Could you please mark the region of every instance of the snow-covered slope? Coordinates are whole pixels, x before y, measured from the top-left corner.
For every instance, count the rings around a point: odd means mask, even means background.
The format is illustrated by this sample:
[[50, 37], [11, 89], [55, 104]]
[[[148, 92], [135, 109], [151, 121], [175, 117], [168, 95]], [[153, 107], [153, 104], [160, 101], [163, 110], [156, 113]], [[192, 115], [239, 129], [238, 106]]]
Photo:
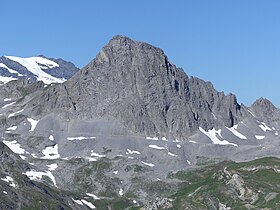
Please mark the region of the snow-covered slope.
[[13, 56], [5, 56], [0, 58], [0, 84], [4, 84], [10, 81], [25, 77], [29, 78], [30, 80], [37, 81], [41, 81], [46, 84], [55, 83], [63, 83], [75, 73], [79, 70], [74, 64], [65, 61], [61, 59], [50, 59], [43, 56], [24, 58]]
[[60, 66], [56, 63], [47, 59], [41, 57], [37, 57], [23, 58], [11, 56], [4, 56], [7, 58], [14, 61], [19, 63], [25, 67], [32, 73], [37, 76], [37, 77], [39, 81], [43, 81], [45, 84], [56, 83], [61, 83], [67, 80], [64, 79], [56, 78], [44, 72], [42, 69], [58, 67]]

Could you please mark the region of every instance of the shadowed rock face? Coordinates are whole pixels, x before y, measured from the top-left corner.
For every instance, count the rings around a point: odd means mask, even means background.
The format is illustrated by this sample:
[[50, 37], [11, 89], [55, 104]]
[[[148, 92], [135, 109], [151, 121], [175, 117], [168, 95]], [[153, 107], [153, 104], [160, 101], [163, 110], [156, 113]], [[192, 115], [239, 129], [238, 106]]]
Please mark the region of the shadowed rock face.
[[207, 130], [225, 125], [230, 127], [239, 122], [243, 115], [242, 107], [238, 104], [235, 96], [231, 94], [226, 96], [222, 93], [216, 91], [211, 83], [192, 77], [188, 77], [183, 70], [170, 63], [162, 50], [146, 43], [134, 41], [124, 36], [115, 36], [110, 41], [100, 52], [96, 58], [64, 84], [52, 87], [39, 99], [38, 104], [42, 110], [49, 110], [65, 114], [68, 117], [74, 116], [79, 118], [104, 119], [111, 119], [119, 121], [131, 131], [139, 135], [156, 136], [170, 136], [174, 138], [179, 138], [186, 137], [197, 131], [199, 126]]

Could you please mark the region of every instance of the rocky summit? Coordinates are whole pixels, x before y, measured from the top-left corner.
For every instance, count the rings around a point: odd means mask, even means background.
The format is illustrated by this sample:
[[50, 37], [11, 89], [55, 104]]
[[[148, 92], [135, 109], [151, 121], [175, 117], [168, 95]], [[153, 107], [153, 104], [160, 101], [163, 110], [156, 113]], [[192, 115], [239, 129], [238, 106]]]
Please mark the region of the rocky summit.
[[[262, 181], [262, 175], [273, 169], [272, 177], [278, 177], [280, 112], [271, 102], [264, 98], [258, 99], [250, 108], [238, 103], [235, 95], [218, 92], [211, 83], [188, 75], [169, 61], [163, 50], [143, 42], [135, 41], [127, 37], [118, 35], [112, 38], [109, 42], [90, 63], [80, 70], [70, 63], [64, 64], [62, 60], [48, 59], [42, 56], [25, 59], [9, 56], [0, 58], [0, 72], [19, 76], [16, 80], [2, 82], [0, 89], [0, 132], [3, 151], [0, 166], [0, 182], [2, 209], [148, 209], [239, 209], [279, 208], [279, 195], [276, 187], [270, 193], [268, 188], [254, 183], [247, 177], [252, 175], [258, 181], [267, 185], [274, 184], [268, 179]], [[20, 76], [27, 73], [26, 69], [33, 74], [35, 79]], [[10, 170], [6, 161], [14, 164]], [[271, 160], [276, 164], [266, 166]], [[271, 159], [263, 158], [269, 156], [276, 157]], [[24, 193], [32, 190], [35, 194]], [[40, 68], [44, 73], [38, 74]]]

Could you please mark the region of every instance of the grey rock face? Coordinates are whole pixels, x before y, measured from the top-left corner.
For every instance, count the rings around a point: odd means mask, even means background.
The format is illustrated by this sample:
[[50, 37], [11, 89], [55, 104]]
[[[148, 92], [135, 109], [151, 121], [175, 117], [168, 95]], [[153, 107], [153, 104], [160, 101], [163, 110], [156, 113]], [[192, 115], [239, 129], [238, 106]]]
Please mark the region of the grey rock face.
[[80, 70], [79, 68], [78, 68], [72, 63], [68, 61], [66, 61], [60, 58], [56, 59], [57, 58], [48, 58], [42, 55], [38, 56], [41, 57], [43, 57], [55, 62], [56, 63], [60, 66], [59, 67], [55, 67], [51, 69], [47, 68], [48, 69], [43, 69], [43, 71], [57, 78], [62, 78], [67, 79], [71, 78], [74, 74]]
[[230, 127], [240, 121], [243, 115], [242, 107], [238, 104], [235, 96], [231, 94], [227, 96], [215, 90], [212, 84], [194, 77], [188, 77], [183, 70], [170, 63], [167, 57], [161, 49], [152, 46], [146, 43], [133, 41], [127, 37], [121, 36], [115, 36], [101, 51], [96, 58], [80, 71], [66, 83], [62, 85], [51, 87], [42, 97], [38, 99], [38, 105], [43, 106], [42, 110], [49, 110], [51, 106], [53, 111], [57, 111], [60, 113], [67, 113], [66, 116], [73, 116], [81, 118], [101, 118], [118, 120], [130, 130], [139, 135], [154, 136], [170, 136], [173, 138], [183, 138], [192, 134], [197, 131], [199, 126], [207, 130], [225, 125]]
[[261, 99], [256, 100], [252, 106], [251, 105], [250, 109], [254, 114], [256, 116], [262, 120], [265, 121], [275, 121], [280, 119], [280, 114], [279, 109], [276, 108], [269, 100], [264, 98], [259, 98]]
[[146, 210], [152, 210], [167, 209], [171, 209], [173, 207], [172, 202], [172, 200], [171, 199], [163, 198], [162, 199], [158, 198], [156, 200], [150, 203], [141, 209]]
[[1, 85], [0, 93], [1, 97], [9, 98], [13, 97], [14, 98], [19, 98], [24, 97], [28, 95], [31, 96], [32, 94], [33, 93], [37, 91], [42, 91], [44, 88], [44, 83], [40, 81], [41, 82], [34, 82], [28, 79], [23, 77], [18, 80], [12, 81], [2, 86]]

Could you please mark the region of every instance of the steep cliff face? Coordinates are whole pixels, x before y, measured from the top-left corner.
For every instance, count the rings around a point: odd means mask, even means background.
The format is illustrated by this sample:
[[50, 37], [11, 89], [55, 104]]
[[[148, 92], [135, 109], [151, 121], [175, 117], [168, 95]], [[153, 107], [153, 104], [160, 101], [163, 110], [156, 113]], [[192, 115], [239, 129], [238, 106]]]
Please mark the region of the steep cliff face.
[[171, 136], [175, 138], [180, 138], [189, 136], [198, 130], [199, 126], [207, 130], [225, 125], [230, 127], [239, 122], [243, 115], [242, 108], [237, 102], [236, 97], [231, 94], [226, 96], [222, 93], [216, 91], [211, 83], [192, 77], [188, 77], [182, 69], [178, 68], [170, 62], [162, 50], [146, 43], [134, 41], [124, 36], [115, 36], [110, 41], [100, 52], [97, 57], [67, 82], [64, 84], [51, 87], [39, 100], [39, 106], [46, 110], [50, 109], [67, 115], [81, 118], [112, 119], [117, 120], [133, 132], [140, 135], [155, 136]]

